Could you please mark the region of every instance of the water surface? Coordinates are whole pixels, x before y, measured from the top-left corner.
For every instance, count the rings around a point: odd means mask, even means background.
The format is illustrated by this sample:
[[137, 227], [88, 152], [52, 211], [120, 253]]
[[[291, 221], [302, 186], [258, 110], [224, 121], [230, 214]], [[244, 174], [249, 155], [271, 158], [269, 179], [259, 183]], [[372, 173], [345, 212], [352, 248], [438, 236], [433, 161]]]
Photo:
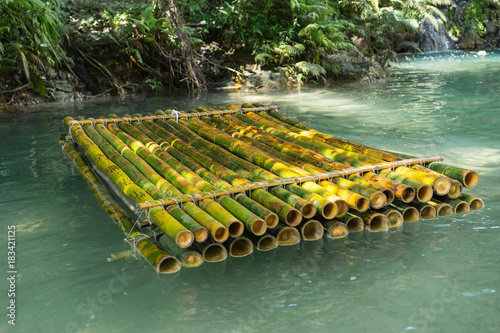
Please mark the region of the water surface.
[[[314, 332], [471, 332], [492, 332], [500, 330], [500, 269], [500, 205], [500, 177], [498, 167], [500, 160], [500, 52], [490, 52], [485, 58], [458, 51], [413, 57], [393, 66], [388, 79], [382, 82], [348, 84], [290, 92], [252, 93], [211, 93], [195, 99], [187, 97], [116, 100], [48, 107], [0, 121], [0, 198], [1, 244], [6, 244], [8, 225], [16, 224], [16, 264], [18, 272], [16, 290], [16, 330], [20, 332]], [[86, 184], [63, 155], [57, 141], [59, 134], [67, 132], [60, 122], [65, 116], [140, 113], [168, 108], [185, 109], [200, 105], [215, 106], [255, 102], [282, 105], [284, 113], [322, 131], [380, 148], [421, 156], [442, 155], [447, 163], [477, 170], [480, 175], [480, 184], [469, 192], [484, 199], [486, 207], [483, 211], [407, 224], [400, 230], [379, 234], [352, 234], [346, 239], [333, 241], [326, 239], [290, 247], [215, 264], [206, 264], [197, 269], [184, 269], [176, 275], [157, 275], [142, 258], [106, 262], [110, 254], [128, 249], [121, 233], [99, 206]], [[4, 313], [0, 327], [2, 331], [11, 328]], [[7, 294], [8, 286], [3, 278], [0, 293]], [[6, 314], [7, 299], [2, 296], [2, 306]], [[2, 252], [6, 258], [6, 246], [2, 245]]]

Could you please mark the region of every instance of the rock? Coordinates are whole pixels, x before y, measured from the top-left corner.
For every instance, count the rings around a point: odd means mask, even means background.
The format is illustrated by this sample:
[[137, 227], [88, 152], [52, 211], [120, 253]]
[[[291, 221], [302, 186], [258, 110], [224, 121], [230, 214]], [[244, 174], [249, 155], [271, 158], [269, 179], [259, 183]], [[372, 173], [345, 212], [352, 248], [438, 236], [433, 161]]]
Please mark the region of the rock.
[[477, 45], [479, 44], [483, 44], [478, 34], [471, 28], [464, 33], [464, 34], [460, 40], [460, 41], [462, 48], [467, 49], [482, 48], [482, 46]]

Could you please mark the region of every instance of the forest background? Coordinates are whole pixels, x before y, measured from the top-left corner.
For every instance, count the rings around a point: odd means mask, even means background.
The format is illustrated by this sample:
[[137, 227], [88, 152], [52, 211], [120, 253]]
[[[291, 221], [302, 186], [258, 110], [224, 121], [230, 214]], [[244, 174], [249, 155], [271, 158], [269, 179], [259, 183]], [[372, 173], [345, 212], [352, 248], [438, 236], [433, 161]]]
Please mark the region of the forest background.
[[51, 101], [70, 101], [106, 95], [125, 95], [146, 91], [157, 93], [190, 92], [212, 89], [264, 89], [300, 86], [304, 84], [329, 84], [346, 80], [377, 80], [385, 77], [385, 70], [401, 53], [461, 49], [479, 50], [500, 48], [500, 0], [453, 1], [449, 0], [338, 0], [211, 0], [134, 0], [130, 1], [52, 0], [0, 0], [0, 108]]

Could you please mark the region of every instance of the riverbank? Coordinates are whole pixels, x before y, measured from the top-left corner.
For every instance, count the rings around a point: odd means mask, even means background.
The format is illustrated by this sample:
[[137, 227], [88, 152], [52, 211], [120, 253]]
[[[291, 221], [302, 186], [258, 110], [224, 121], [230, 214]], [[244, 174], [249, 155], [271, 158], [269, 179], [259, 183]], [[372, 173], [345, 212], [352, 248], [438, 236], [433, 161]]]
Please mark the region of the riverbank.
[[[218, 9], [192, 1], [182, 5], [172, 0], [160, 1], [168, 10], [140, 1], [125, 2], [112, 0], [96, 3], [88, 1], [62, 3], [57, 0], [50, 0], [53, 12], [59, 15], [64, 26], [53, 49], [60, 53], [38, 58], [26, 51], [20, 51], [24, 58], [11, 57], [24, 64], [16, 70], [0, 67], [4, 75], [0, 82], [0, 112], [15, 112], [19, 107], [54, 102], [72, 102], [112, 96], [123, 99], [129, 96], [148, 94], [155, 96], [214, 90], [245, 91], [251, 92], [279, 89], [295, 89], [306, 86], [340, 84], [344, 82], [361, 81], [375, 82], [385, 78], [387, 68], [400, 52], [433, 51], [460, 49], [494, 49], [500, 47], [500, 3], [496, 0], [455, 1], [438, 8], [430, 6], [436, 1], [428, 1], [428, 8], [412, 7], [411, 1], [404, 7], [363, 7], [359, 5], [341, 3], [338, 7], [295, 8], [291, 14], [282, 14], [281, 2], [273, 7], [261, 8], [254, 4], [243, 7], [236, 4], [231, 13], [223, 6]], [[291, 18], [301, 23], [305, 28], [287, 27]], [[319, 15], [316, 21], [310, 21], [308, 16]], [[38, 59], [34, 66], [28, 60], [34, 57]], [[292, 34], [284, 35], [286, 30], [296, 29]], [[278, 39], [271, 35], [278, 33], [285, 37]], [[267, 20], [274, 20], [276, 26], [269, 25]], [[352, 14], [363, 9], [359, 17]], [[278, 20], [279, 15], [284, 15], [285, 20]], [[0, 33], [0, 42], [5, 41]]]

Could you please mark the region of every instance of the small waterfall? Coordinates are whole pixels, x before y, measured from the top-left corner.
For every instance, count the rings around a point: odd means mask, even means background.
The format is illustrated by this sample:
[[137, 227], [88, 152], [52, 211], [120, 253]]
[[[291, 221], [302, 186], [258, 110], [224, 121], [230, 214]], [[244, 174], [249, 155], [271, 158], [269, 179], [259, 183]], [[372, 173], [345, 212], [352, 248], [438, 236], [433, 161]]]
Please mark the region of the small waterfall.
[[420, 29], [418, 37], [418, 41], [419, 47], [423, 52], [436, 51], [445, 51], [450, 49], [454, 45], [455, 41], [448, 35], [446, 30], [441, 20], [438, 20], [439, 26], [439, 31], [436, 31], [435, 27], [430, 21], [426, 20], [422, 20], [420, 23]]

